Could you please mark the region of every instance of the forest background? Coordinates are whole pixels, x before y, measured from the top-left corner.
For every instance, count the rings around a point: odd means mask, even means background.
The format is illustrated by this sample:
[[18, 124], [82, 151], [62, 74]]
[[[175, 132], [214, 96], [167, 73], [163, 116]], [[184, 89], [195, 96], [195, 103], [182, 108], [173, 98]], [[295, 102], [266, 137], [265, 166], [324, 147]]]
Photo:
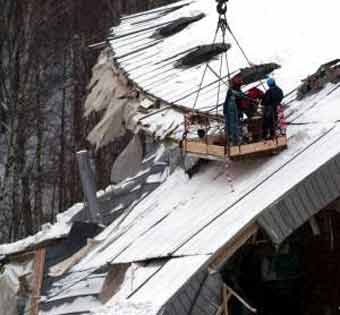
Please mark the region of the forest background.
[[0, 243], [11, 242], [35, 233], [40, 230], [44, 223], [54, 221], [55, 216], [83, 198], [76, 159], [76, 152], [81, 149], [90, 149], [95, 162], [97, 188], [102, 189], [109, 185], [110, 171], [113, 162], [129, 140], [129, 134], [95, 153], [86, 140], [87, 135], [99, 120], [98, 113], [84, 119], [84, 103], [88, 92], [87, 88], [91, 75], [91, 71], [101, 51], [89, 47], [92, 43], [104, 41], [112, 26], [119, 23], [119, 16], [149, 9], [172, 1], [155, 0], [0, 0], [0, 199]]

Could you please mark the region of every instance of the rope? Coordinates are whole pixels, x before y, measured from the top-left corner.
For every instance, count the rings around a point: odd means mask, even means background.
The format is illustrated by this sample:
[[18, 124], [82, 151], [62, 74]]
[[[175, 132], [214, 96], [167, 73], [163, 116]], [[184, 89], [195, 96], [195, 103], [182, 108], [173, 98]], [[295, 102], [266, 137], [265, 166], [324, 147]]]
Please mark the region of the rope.
[[[249, 66], [252, 66], [252, 62], [251, 64], [250, 60], [241, 45], [237, 38], [231, 29], [231, 28], [228, 22], [226, 20], [227, 25], [226, 27], [236, 43], [244, 57]], [[260, 79], [261, 86], [266, 90], [264, 83]], [[229, 69], [228, 70], [229, 72]]]
[[230, 83], [231, 78], [231, 74], [230, 69], [228, 57], [228, 53], [226, 50], [225, 55], [226, 64], [227, 70], [228, 80]]
[[234, 34], [230, 27], [230, 26], [227, 22], [227, 28], [229, 32], [233, 38], [239, 48], [245, 59], [249, 65], [250, 66], [252, 66], [252, 64], [246, 54], [244, 50], [239, 42], [237, 38]]
[[[225, 44], [225, 37], [226, 29], [228, 29], [227, 16], [226, 17], [227, 8], [227, 4], [228, 0], [216, 0], [218, 3], [217, 7], [217, 11], [219, 15], [219, 19], [215, 33], [214, 37], [213, 44], [215, 44], [219, 29], [220, 30], [221, 28], [222, 34], [223, 44]], [[193, 108], [194, 111], [198, 101], [206, 73], [209, 67], [209, 61], [207, 61], [199, 87], [195, 100]], [[222, 76], [222, 72], [223, 60], [221, 56], [220, 74], [220, 78]], [[220, 81], [218, 81], [218, 98], [219, 100], [220, 86]], [[228, 68], [229, 69], [229, 65]], [[229, 70], [228, 71], [229, 74]]]
[[[205, 67], [201, 81], [199, 86], [198, 91], [196, 95], [195, 101], [193, 106], [193, 110], [194, 110], [197, 104], [203, 84], [206, 73], [208, 69], [209, 61], [206, 62], [206, 67]], [[219, 28], [219, 24], [216, 29], [214, 37], [213, 43], [214, 45], [216, 41]]]
[[[218, 110], [217, 109], [219, 107], [217, 107], [220, 101], [221, 84], [221, 79], [218, 82], [218, 88], [216, 104], [216, 113], [216, 115]], [[219, 77], [221, 78], [222, 76], [223, 61], [223, 57], [221, 54], [220, 62]]]

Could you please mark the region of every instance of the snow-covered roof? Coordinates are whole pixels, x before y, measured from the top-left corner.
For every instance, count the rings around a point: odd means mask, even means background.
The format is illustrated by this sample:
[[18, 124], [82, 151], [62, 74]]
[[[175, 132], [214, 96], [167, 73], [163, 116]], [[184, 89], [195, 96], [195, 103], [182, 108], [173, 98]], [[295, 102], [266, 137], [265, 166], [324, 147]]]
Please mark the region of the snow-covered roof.
[[[288, 129], [289, 148], [277, 156], [229, 163], [226, 170], [224, 163], [212, 162], [205, 166], [190, 181], [181, 169], [177, 169], [167, 181], [135, 207], [119, 226], [112, 225], [111, 229], [98, 236], [101, 242], [74, 270], [103, 265], [135, 262], [162, 258], [170, 260], [197, 257], [203, 258], [198, 265], [192, 267], [192, 275], [209, 261], [210, 257], [247, 225], [257, 222], [264, 228], [275, 242], [280, 243], [314, 214], [338, 197], [340, 193], [340, 151], [337, 145], [340, 139], [340, 129], [338, 123], [340, 116], [340, 91], [330, 83], [323, 91], [300, 102], [296, 101], [294, 91], [286, 100], [285, 113], [290, 125]], [[110, 42], [115, 53], [115, 61], [125, 75], [143, 91], [167, 103], [192, 108], [195, 96], [205, 65], [184, 69], [176, 68], [175, 64], [181, 53], [199, 45], [211, 43], [216, 26], [217, 18], [214, 1], [198, 0], [180, 2], [164, 8], [124, 18], [120, 26], [113, 29], [113, 37]], [[339, 43], [326, 34], [332, 34], [335, 26], [339, 21], [336, 16], [338, 4], [330, 0], [322, 5], [308, 1], [294, 2], [290, 0], [273, 4], [270, 0], [251, 1], [240, 0], [229, 2], [229, 23], [253, 63], [275, 62], [283, 66], [273, 75], [287, 93], [296, 88], [302, 78], [313, 72], [322, 64], [337, 57]], [[168, 300], [154, 301], [154, 291], [147, 289], [160, 272], [162, 268], [133, 294], [120, 299], [121, 311], [135, 308], [136, 304], [157, 310]], [[171, 108], [143, 120], [142, 124], [160, 138], [169, 130], [180, 125], [183, 119], [180, 114]], [[175, 35], [162, 39], [150, 37], [156, 29], [182, 16], [195, 16], [201, 12], [207, 15]], [[217, 78], [208, 71], [206, 85], [197, 107], [201, 109], [216, 104], [217, 84], [208, 85]], [[241, 54], [235, 46], [228, 53], [232, 71], [247, 66]], [[176, 272], [170, 270], [163, 282], [156, 284], [164, 289]], [[211, 65], [218, 73], [219, 61], [212, 61]], [[315, 23], [321, 16], [328, 16], [322, 23]], [[176, 10], [168, 10], [179, 5], [184, 4]], [[142, 298], [134, 301], [135, 294]], [[224, 98], [224, 92], [220, 97], [220, 103]], [[113, 306], [106, 313], [113, 312]], [[222, 76], [227, 74], [225, 67]]]
[[[340, 90], [329, 84], [322, 91], [301, 101], [296, 101], [294, 92], [286, 100], [285, 113], [290, 125], [288, 129], [289, 148], [278, 155], [266, 158], [230, 162], [225, 164], [215, 161], [203, 166], [191, 180], [181, 168], [177, 168], [157, 189], [140, 199], [121, 218], [114, 222], [96, 237], [93, 249], [70, 270], [63, 282], [68, 291], [83, 279], [89, 279], [94, 272], [107, 265], [128, 264], [129, 268], [117, 293], [104, 307], [93, 311], [98, 314], [156, 314], [190, 278], [209, 262], [213, 254], [227, 244], [245, 227], [256, 222], [266, 230], [274, 242], [279, 243], [316, 213], [340, 195], [340, 105]], [[115, 37], [111, 40], [116, 62], [125, 75], [143, 90], [169, 103], [182, 99], [175, 104], [190, 108], [194, 102], [193, 97], [184, 97], [197, 89], [203, 70], [203, 65], [188, 69], [174, 68], [175, 55], [198, 45], [211, 42], [216, 25], [215, 1], [198, 0], [194, 1], [182, 1], [166, 7], [124, 18], [121, 25], [113, 30]], [[300, 79], [315, 71], [320, 64], [335, 58], [340, 44], [324, 34], [331, 34], [339, 21], [336, 16], [338, 4], [331, 0], [325, 0], [323, 5], [305, 0], [297, 2], [290, 0], [273, 4], [268, 0], [251, 1], [237, 0], [229, 2], [230, 24], [254, 63], [277, 62], [283, 67], [274, 74], [278, 82], [287, 92], [296, 87]], [[182, 116], [175, 110], [170, 109], [142, 121], [152, 132], [162, 138], [166, 132], [181, 124]], [[195, 15], [203, 11], [206, 16], [190, 25], [179, 33], [163, 39], [149, 38], [158, 27], [179, 17]], [[207, 89], [197, 108], [213, 105], [216, 100], [217, 84]], [[237, 69], [245, 65], [240, 52], [234, 47], [229, 53], [232, 69]], [[315, 23], [320, 15], [329, 16], [321, 23]], [[216, 79], [210, 72], [206, 82]], [[212, 65], [216, 70], [219, 62], [213, 61]]]
[[48, 224], [44, 225], [41, 231], [34, 235], [13, 243], [0, 245], [0, 257], [14, 254], [25, 251], [30, 249], [34, 249], [38, 245], [48, 241], [58, 239], [67, 236], [71, 229], [73, 221], [73, 218], [77, 215], [83, 210], [84, 206], [81, 202], [73, 206], [65, 212], [57, 215], [57, 220], [55, 224]]
[[[287, 107], [286, 113], [291, 124], [288, 130], [289, 148], [276, 156], [251, 160], [233, 161], [226, 165], [219, 162], [213, 162], [201, 167], [200, 171], [190, 180], [181, 168], [176, 169], [162, 185], [141, 201], [121, 220], [117, 221], [96, 237], [97, 245], [80, 263], [73, 268], [72, 272], [98, 268], [107, 264], [115, 265], [164, 259], [163, 263], [150, 274], [143, 284], [114, 299], [111, 310], [121, 305], [126, 310], [136, 310], [136, 305], [159, 310], [178, 289], [193, 275], [210, 260], [211, 256], [233, 239], [241, 230], [250, 224], [256, 222], [266, 230], [274, 242], [280, 243], [314, 214], [340, 196], [340, 151], [338, 145], [340, 138], [340, 108], [338, 104], [340, 97], [340, 90], [334, 90], [334, 85], [329, 84], [323, 91], [300, 102], [294, 101]], [[176, 269], [169, 266], [184, 259], [189, 269]], [[161, 298], [155, 300], [155, 292], [163, 288]], [[185, 270], [191, 271], [182, 279], [178, 274]], [[174, 286], [166, 290], [167, 284], [171, 282]], [[142, 269], [141, 274], [149, 272]]]
[[[113, 36], [110, 42], [115, 52], [115, 60], [128, 78], [146, 92], [170, 103], [192, 108], [196, 97], [194, 92], [198, 89], [205, 65], [204, 64], [184, 69], [176, 67], [176, 61], [196, 46], [212, 44], [218, 19], [214, 0], [184, 0], [162, 8], [126, 17], [119, 26], [113, 29]], [[327, 0], [321, 4], [315, 1], [297, 1], [292, 0], [273, 2], [269, 0], [250, 1], [244, 0], [228, 1], [228, 23], [253, 64], [275, 62], [283, 66], [275, 72], [275, 77], [286, 92], [295, 88], [304, 77], [312, 73], [322, 64], [337, 57], [340, 45], [333, 30], [338, 29], [340, 24], [337, 14], [340, 8], [340, 4], [335, 1]], [[203, 109], [216, 104], [218, 81], [212, 72], [208, 70], [201, 94], [195, 109]], [[189, 25], [183, 30], [171, 36], [163, 38], [151, 37], [156, 30], [170, 24], [179, 18], [196, 16], [204, 12], [205, 17]], [[229, 33], [227, 40], [233, 47], [228, 51], [229, 63], [231, 72], [247, 66], [246, 61]], [[210, 65], [219, 74], [220, 62], [217, 57]], [[219, 103], [224, 101], [226, 88], [222, 88]], [[227, 68], [224, 63], [222, 77], [227, 76]], [[220, 32], [216, 42], [222, 41]]]

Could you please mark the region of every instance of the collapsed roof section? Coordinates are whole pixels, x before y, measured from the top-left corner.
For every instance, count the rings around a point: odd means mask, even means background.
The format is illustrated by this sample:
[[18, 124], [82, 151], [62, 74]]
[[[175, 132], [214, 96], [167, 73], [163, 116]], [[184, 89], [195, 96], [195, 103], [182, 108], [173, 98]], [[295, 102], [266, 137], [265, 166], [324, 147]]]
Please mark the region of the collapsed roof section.
[[[207, 267], [213, 255], [230, 246], [235, 237], [245, 228], [258, 224], [267, 231], [273, 242], [279, 244], [295, 230], [320, 210], [340, 195], [340, 168], [338, 143], [340, 139], [339, 123], [340, 111], [336, 105], [340, 95], [330, 84], [313, 99], [295, 102], [296, 92], [291, 93], [286, 100], [286, 112], [290, 126], [288, 133], [290, 146], [288, 150], [275, 157], [248, 161], [231, 162], [226, 173], [220, 163], [208, 163], [190, 181], [183, 170], [179, 168], [161, 185], [130, 206], [120, 218], [96, 237], [90, 251], [70, 269], [63, 283], [72, 295], [80, 280], [72, 278], [76, 275], [85, 278], [80, 287], [88, 284], [87, 280], [106, 265], [111, 275], [120, 270], [120, 278], [111, 291], [115, 294], [102, 310], [95, 305], [97, 314], [127, 313], [138, 314], [155, 314], [168, 304], [171, 311], [165, 310], [165, 314], [176, 314], [176, 293], [193, 283], [203, 283], [201, 270]], [[99, 96], [106, 105], [98, 108], [106, 110], [104, 122], [94, 138], [103, 143], [112, 139], [122, 126], [138, 131], [142, 129], [147, 133], [161, 140], [168, 136], [180, 138], [183, 119], [181, 110], [190, 109], [202, 68], [180, 69], [174, 68], [174, 62], [184, 56], [188, 50], [206, 43], [206, 36], [213, 28], [206, 21], [215, 21], [213, 11], [216, 7], [205, 0], [196, 2], [180, 1], [187, 6], [171, 12], [172, 6], [145, 14], [128, 17], [122, 20], [122, 25], [115, 30], [116, 37], [111, 41], [115, 51], [115, 66], [111, 65], [105, 78], [98, 75], [92, 90], [93, 104]], [[208, 16], [196, 22], [170, 37], [160, 41], [149, 38], [153, 31], [162, 24], [166, 25], [180, 16], [190, 16], [187, 10], [200, 7]], [[206, 83], [200, 109], [216, 100], [218, 81], [212, 75], [211, 82]], [[143, 171], [134, 177], [123, 182], [115, 188], [133, 193], [138, 187], [129, 184], [144, 175]], [[295, 73], [288, 71], [287, 76], [292, 82], [282, 81], [286, 88], [298, 81]], [[273, 52], [266, 43], [256, 59], [262, 64], [266, 52]], [[256, 16], [257, 4], [247, 1], [248, 11]], [[106, 282], [101, 275], [100, 286]], [[256, 19], [255, 28], [262, 24]], [[284, 79], [286, 75], [281, 72], [279, 78]], [[269, 45], [275, 46], [275, 37]], [[121, 175], [113, 172], [115, 179]], [[234, 64], [234, 69], [240, 69], [239, 65]], [[130, 102], [136, 105], [128, 109]], [[239, 0], [241, 7], [246, 3]], [[307, 67], [312, 66], [305, 60]], [[100, 290], [94, 289], [96, 295]], [[199, 25], [199, 29], [192, 32]]]
[[340, 81], [340, 59], [335, 59], [322, 65], [321, 65], [315, 73], [302, 80], [302, 84], [298, 87], [297, 94], [297, 99], [301, 100], [306, 97], [316, 93], [323, 89], [326, 85], [328, 83], [338, 84]]

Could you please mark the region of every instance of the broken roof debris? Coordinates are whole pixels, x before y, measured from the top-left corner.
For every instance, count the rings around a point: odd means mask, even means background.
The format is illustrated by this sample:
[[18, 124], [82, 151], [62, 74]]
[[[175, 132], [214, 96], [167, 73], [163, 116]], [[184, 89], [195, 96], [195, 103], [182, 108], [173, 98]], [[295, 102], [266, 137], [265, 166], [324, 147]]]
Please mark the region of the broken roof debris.
[[275, 70], [276, 70], [282, 67], [281, 66], [275, 63], [269, 63], [265, 64], [257, 65], [248, 66], [250, 67], [240, 69], [240, 72], [234, 76], [232, 77], [235, 78], [236, 76], [241, 79], [243, 84], [247, 85], [267, 78], [269, 74], [270, 74]]
[[202, 45], [195, 48], [190, 52], [176, 61], [175, 66], [175, 67], [180, 68], [187, 68], [196, 66], [209, 61], [213, 58], [224, 52], [228, 51], [231, 47], [231, 45], [229, 44], [218, 43], [216, 44], [206, 45]]
[[181, 31], [187, 27], [191, 24], [205, 17], [205, 13], [201, 13], [197, 15], [192, 17], [182, 17], [172, 22], [168, 25], [162, 27], [156, 30], [151, 36], [151, 37], [158, 38], [162, 38], [170, 36], [175, 34]]

